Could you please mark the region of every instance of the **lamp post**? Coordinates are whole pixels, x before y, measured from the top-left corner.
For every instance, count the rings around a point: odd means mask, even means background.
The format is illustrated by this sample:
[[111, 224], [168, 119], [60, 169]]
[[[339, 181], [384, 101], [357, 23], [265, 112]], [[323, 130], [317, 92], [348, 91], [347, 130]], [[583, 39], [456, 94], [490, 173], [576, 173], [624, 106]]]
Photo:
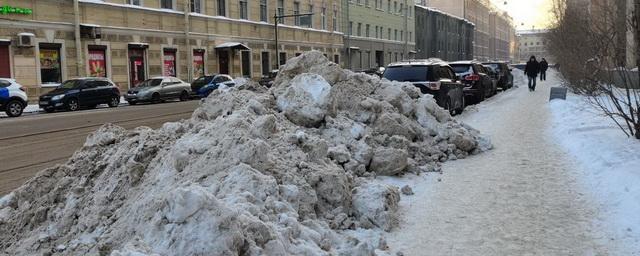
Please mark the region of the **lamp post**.
[[279, 46], [278, 35], [278, 31], [279, 19], [290, 17], [296, 17], [311, 16], [314, 14], [312, 13], [295, 14], [285, 15], [278, 15], [278, 10], [276, 9], [274, 17], [274, 21], [275, 25], [274, 24], [275, 32], [275, 48], [276, 57], [278, 68], [279, 70], [280, 64]]

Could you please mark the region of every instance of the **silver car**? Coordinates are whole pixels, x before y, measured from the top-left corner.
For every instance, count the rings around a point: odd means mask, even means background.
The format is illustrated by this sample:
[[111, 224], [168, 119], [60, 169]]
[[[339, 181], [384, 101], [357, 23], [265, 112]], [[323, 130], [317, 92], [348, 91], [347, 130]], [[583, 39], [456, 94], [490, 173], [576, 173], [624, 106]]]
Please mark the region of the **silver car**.
[[127, 91], [125, 98], [131, 106], [141, 102], [150, 102], [157, 103], [169, 99], [178, 99], [181, 101], [187, 101], [190, 97], [191, 85], [175, 77], [153, 77], [142, 82]]

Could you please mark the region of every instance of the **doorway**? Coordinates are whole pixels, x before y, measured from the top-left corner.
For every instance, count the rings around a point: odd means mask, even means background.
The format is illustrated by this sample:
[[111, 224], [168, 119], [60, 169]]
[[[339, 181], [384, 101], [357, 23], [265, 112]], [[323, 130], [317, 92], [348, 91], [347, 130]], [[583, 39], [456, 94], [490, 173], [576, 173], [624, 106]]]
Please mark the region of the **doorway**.
[[225, 74], [229, 75], [229, 51], [227, 50], [219, 50], [218, 53], [219, 73], [221, 74]]
[[375, 54], [375, 59], [377, 66], [377, 67], [381, 67], [385, 66], [384, 61], [384, 52], [382, 51], [376, 51]]
[[129, 76], [130, 87], [134, 87], [138, 84], [146, 79], [146, 69], [144, 57], [145, 49], [129, 49], [129, 65], [130, 69]]
[[245, 77], [250, 78], [251, 76], [251, 52], [249, 51], [241, 51], [241, 58], [242, 76]]
[[10, 63], [9, 46], [7, 45], [0, 45], [0, 77], [5, 78], [11, 78], [11, 70]]

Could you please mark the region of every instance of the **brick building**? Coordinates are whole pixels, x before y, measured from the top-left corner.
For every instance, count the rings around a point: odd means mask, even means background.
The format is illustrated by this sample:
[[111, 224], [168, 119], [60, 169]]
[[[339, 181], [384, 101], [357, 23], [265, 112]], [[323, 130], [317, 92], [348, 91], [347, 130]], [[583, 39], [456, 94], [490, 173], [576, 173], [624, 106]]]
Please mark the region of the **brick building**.
[[341, 0], [119, 0], [79, 0], [75, 1], [49, 0], [27, 1], [9, 0], [3, 2], [4, 7], [0, 7], [0, 76], [12, 77], [28, 88], [28, 95], [33, 98], [69, 78], [87, 76], [108, 76], [123, 89], [130, 88], [140, 81], [155, 75], [175, 76], [190, 81], [204, 73], [227, 73], [233, 76], [244, 76], [256, 78], [278, 67], [275, 52], [274, 14], [313, 13], [312, 17], [286, 18], [279, 27], [280, 62], [308, 50], [320, 50], [335, 62], [340, 62], [343, 48], [343, 35], [339, 30], [341, 22]]

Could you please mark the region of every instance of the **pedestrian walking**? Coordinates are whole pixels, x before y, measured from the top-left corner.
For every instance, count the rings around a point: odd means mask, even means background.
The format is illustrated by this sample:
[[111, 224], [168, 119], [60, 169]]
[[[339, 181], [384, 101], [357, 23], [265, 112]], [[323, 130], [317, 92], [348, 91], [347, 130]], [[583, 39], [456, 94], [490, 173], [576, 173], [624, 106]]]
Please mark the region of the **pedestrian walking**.
[[525, 69], [524, 71], [528, 78], [528, 86], [530, 91], [535, 91], [536, 84], [536, 80], [537, 76], [540, 71], [540, 65], [535, 56], [531, 56], [530, 60], [526, 63]]
[[540, 60], [540, 81], [546, 81], [546, 72], [548, 68], [548, 63], [545, 58], [542, 58], [541, 62]]

